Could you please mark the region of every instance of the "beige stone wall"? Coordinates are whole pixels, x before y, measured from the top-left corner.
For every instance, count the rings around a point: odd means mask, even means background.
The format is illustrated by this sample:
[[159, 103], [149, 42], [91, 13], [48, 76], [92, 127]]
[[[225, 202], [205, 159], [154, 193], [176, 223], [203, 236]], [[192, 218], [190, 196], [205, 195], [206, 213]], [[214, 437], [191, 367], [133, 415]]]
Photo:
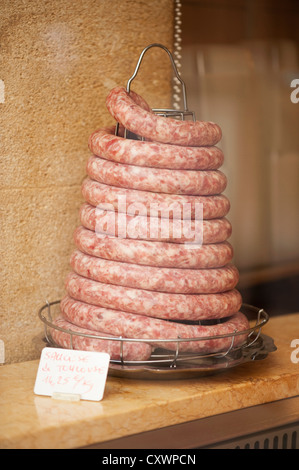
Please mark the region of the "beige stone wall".
[[[172, 49], [173, 31], [173, 0], [50, 0], [2, 0], [0, 22], [1, 37], [0, 92], [0, 127], [1, 151], [0, 172], [1, 262], [0, 337], [5, 343], [7, 363], [38, 358], [42, 346], [43, 326], [38, 317], [38, 309], [48, 301], [60, 299], [64, 291], [64, 279], [69, 269], [69, 256], [73, 249], [72, 234], [78, 223], [78, 210], [82, 201], [80, 187], [85, 175], [85, 164], [89, 154], [86, 142], [91, 132], [102, 125], [112, 124], [112, 120], [105, 107], [105, 99], [112, 86], [125, 85], [132, 74], [141, 51], [150, 43], [159, 42]], [[171, 72], [166, 53], [160, 49], [151, 49], [144, 58], [140, 72], [131, 87], [143, 95], [152, 107], [169, 106], [171, 93]]]

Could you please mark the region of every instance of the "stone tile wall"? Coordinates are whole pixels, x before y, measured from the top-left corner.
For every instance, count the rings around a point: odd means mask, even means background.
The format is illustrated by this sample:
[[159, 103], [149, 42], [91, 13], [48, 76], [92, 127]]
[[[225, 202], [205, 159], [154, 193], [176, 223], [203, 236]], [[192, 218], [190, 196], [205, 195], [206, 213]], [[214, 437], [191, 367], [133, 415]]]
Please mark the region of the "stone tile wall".
[[[76, 0], [27, 0], [3, 0], [1, 4], [0, 27], [1, 32], [0, 95], [0, 183], [1, 249], [0, 338], [5, 342], [6, 362], [19, 362], [39, 357], [43, 327], [38, 317], [38, 309], [48, 301], [60, 299], [64, 291], [64, 279], [69, 269], [69, 256], [73, 249], [72, 234], [78, 223], [78, 210], [82, 201], [80, 186], [85, 176], [85, 166], [89, 153], [87, 143], [90, 133], [97, 128], [114, 122], [105, 108], [105, 99], [112, 86], [125, 85], [134, 71], [140, 52], [149, 44], [159, 42], [171, 49], [173, 38], [173, 0]], [[171, 71], [169, 61], [162, 49], [151, 49], [144, 58], [140, 71], [131, 88], [143, 95], [152, 107], [168, 107], [171, 101]]]

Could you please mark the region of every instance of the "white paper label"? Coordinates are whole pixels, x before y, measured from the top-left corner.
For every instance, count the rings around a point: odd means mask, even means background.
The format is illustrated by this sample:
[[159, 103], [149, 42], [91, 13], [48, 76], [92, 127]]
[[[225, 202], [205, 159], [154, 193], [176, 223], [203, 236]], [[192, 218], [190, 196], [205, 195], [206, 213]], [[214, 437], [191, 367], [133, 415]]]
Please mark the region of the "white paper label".
[[63, 396], [80, 396], [80, 399], [85, 400], [99, 401], [103, 398], [109, 365], [110, 357], [107, 353], [85, 351], [68, 349], [52, 348], [45, 347], [42, 351], [34, 389], [34, 394], [58, 397], [59, 395], [63, 400]]

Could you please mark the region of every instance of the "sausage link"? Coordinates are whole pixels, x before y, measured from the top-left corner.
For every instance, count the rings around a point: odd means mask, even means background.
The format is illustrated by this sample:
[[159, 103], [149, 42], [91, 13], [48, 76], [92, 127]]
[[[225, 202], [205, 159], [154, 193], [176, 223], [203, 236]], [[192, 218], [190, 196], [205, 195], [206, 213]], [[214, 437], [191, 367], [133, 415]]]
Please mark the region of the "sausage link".
[[[179, 345], [180, 351], [197, 352], [224, 351], [232, 345], [231, 338], [208, 339], [208, 336], [241, 332], [249, 327], [248, 320], [240, 311], [242, 296], [235, 288], [240, 273], [232, 264], [233, 250], [227, 240], [231, 234], [231, 225], [225, 217], [230, 209], [229, 201], [223, 194], [227, 181], [225, 175], [218, 169], [223, 162], [223, 152], [215, 146], [221, 138], [221, 128], [212, 122], [194, 121], [181, 121], [156, 115], [141, 96], [133, 92], [127, 93], [123, 87], [115, 87], [108, 95], [106, 105], [111, 114], [118, 122], [118, 136], [113, 128], [100, 128], [90, 136], [88, 145], [94, 155], [87, 162], [87, 177], [81, 187], [86, 203], [82, 205], [80, 212], [81, 226], [74, 231], [74, 238], [77, 249], [71, 257], [72, 272], [66, 278], [65, 287], [68, 295], [61, 302], [62, 317], [57, 318], [57, 325], [64, 325], [75, 331], [97, 332], [102, 336], [110, 335], [128, 338], [123, 347], [124, 359], [135, 360], [150, 358], [152, 347], [160, 346], [158, 339], [171, 339], [166, 348], [176, 350], [178, 346], [177, 338], [205, 338], [201, 341], [184, 342]], [[120, 341], [98, 340], [74, 335], [75, 348], [107, 351], [114, 358], [120, 358]], [[53, 330], [53, 339], [57, 334], [57, 344], [70, 347], [70, 336], [65, 332]], [[235, 337], [235, 347], [247, 339], [244, 333]], [[200, 221], [202, 239], [197, 232], [197, 245], [192, 238]], [[164, 229], [157, 221], [170, 223], [167, 234]], [[124, 128], [134, 134], [124, 139]], [[204, 320], [215, 324], [192, 324]], [[150, 222], [156, 224], [154, 233]]]
[[73, 272], [68, 274], [65, 284], [66, 291], [73, 298], [91, 304], [103, 307], [159, 318], [177, 320], [186, 320], [195, 321], [203, 319], [216, 319], [226, 317], [231, 315], [239, 310], [242, 304], [242, 298], [240, 293], [235, 289], [221, 293], [205, 294], [182, 294], [166, 293], [125, 287], [102, 283], [94, 280], [88, 279]]
[[79, 213], [81, 224], [85, 227], [98, 233], [102, 232], [116, 237], [157, 241], [169, 241], [177, 243], [188, 243], [200, 241], [204, 244], [218, 243], [226, 240], [231, 236], [232, 230], [231, 224], [226, 218], [194, 221], [193, 219], [189, 221], [176, 219], [167, 219], [155, 217], [145, 217], [145, 216], [121, 214], [114, 211], [106, 211], [95, 207], [87, 203], [82, 203]]
[[118, 285], [126, 287], [181, 294], [198, 294], [217, 293], [227, 291], [235, 288], [239, 279], [239, 273], [237, 268], [231, 264], [221, 268], [195, 269], [160, 268], [129, 263], [119, 262], [96, 257], [84, 254], [79, 250], [75, 250], [71, 256], [70, 263], [73, 270], [78, 274], [87, 278], [104, 283]]
[[87, 254], [116, 261], [152, 266], [201, 269], [222, 267], [231, 262], [233, 257], [233, 249], [229, 242], [218, 243], [198, 246], [196, 245], [188, 245], [164, 242], [124, 239], [97, 234], [93, 231], [84, 228], [80, 225], [74, 232], [74, 240], [77, 248]]
[[100, 183], [87, 177], [82, 184], [82, 193], [85, 201], [95, 206], [108, 210], [115, 210], [133, 215], [138, 211], [139, 215], [144, 215], [151, 216], [153, 211], [159, 210], [162, 217], [172, 218], [182, 218], [182, 214], [186, 211], [190, 209], [191, 218], [195, 220], [198, 209], [202, 203], [202, 211], [203, 219], [221, 218], [228, 214], [230, 207], [230, 203], [227, 197], [223, 195], [203, 196], [179, 195], [161, 193], [157, 193], [117, 187]]
[[136, 134], [157, 142], [168, 143], [186, 146], [212, 146], [218, 143], [222, 136], [220, 127], [216, 124], [211, 122], [197, 121], [183, 121], [157, 115], [144, 109], [137, 104], [124, 87], [115, 87], [109, 93], [106, 100], [106, 105], [111, 115], [127, 129]]
[[119, 135], [115, 135], [115, 126], [99, 128], [91, 134], [89, 138], [88, 145], [92, 153], [104, 159], [120, 163], [145, 167], [163, 168], [176, 170], [215, 170], [221, 167], [224, 161], [224, 156], [222, 150], [216, 146], [206, 147], [194, 147], [182, 146], [130, 139], [126, 139]]
[[[212, 336], [231, 334], [235, 332], [241, 333], [249, 328], [249, 323], [244, 313], [238, 312], [222, 322], [211, 325], [187, 324], [153, 318], [141, 315], [137, 315], [111, 309], [107, 309], [91, 305], [78, 301], [66, 296], [61, 302], [61, 307], [63, 314], [69, 321], [94, 330], [100, 330], [116, 336], [121, 335], [130, 338], [145, 339], [154, 346], [161, 347], [172, 350], [176, 350], [178, 344], [176, 340], [179, 338], [204, 338]], [[208, 353], [228, 350], [232, 343], [232, 337], [227, 338], [209, 339], [205, 340], [182, 342], [179, 343], [179, 351], [184, 352], [193, 352]], [[234, 347], [238, 346], [246, 340], [248, 334], [244, 333], [235, 336], [234, 341]], [[175, 340], [163, 344], [158, 340]]]
[[87, 163], [86, 170], [89, 177], [101, 183], [118, 187], [161, 193], [177, 194], [196, 195], [213, 195], [222, 193], [225, 189], [227, 184], [226, 176], [220, 170], [211, 170], [203, 171], [158, 169], [110, 162], [99, 157], [91, 156]]
[[121, 358], [128, 361], [147, 360], [151, 356], [152, 348], [150, 345], [145, 342], [135, 342], [123, 341], [123, 346], [120, 341], [93, 338], [82, 336], [80, 335], [92, 335], [106, 337], [114, 337], [114, 335], [105, 333], [98, 330], [95, 331], [89, 328], [81, 327], [69, 321], [62, 316], [58, 316], [53, 322], [55, 326], [78, 333], [79, 334], [71, 334], [54, 328], [50, 328], [51, 336], [57, 345], [64, 348], [72, 348], [76, 350], [80, 350], [102, 352], [108, 353], [111, 360], [120, 360]]

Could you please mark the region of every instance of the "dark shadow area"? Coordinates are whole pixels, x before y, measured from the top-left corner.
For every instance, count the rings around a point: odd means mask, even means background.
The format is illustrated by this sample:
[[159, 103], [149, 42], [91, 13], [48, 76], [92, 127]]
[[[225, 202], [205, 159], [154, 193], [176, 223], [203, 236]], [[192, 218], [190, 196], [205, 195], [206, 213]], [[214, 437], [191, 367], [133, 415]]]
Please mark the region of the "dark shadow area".
[[299, 312], [299, 273], [298, 275], [254, 285], [249, 287], [239, 288], [239, 290], [242, 295], [244, 303], [248, 303], [257, 307], [263, 308], [270, 316]]

